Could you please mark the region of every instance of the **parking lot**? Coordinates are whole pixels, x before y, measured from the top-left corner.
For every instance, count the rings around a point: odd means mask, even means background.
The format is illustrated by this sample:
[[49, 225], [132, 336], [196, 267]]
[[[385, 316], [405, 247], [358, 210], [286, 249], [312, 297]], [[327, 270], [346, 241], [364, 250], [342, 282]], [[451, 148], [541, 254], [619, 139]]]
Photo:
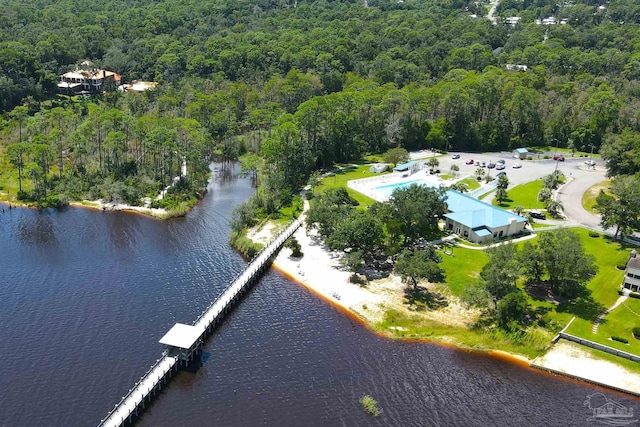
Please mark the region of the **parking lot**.
[[[568, 178], [572, 177], [578, 180], [594, 181], [592, 185], [604, 179], [604, 162], [598, 159], [595, 160], [595, 169], [587, 166], [584, 162], [589, 158], [566, 158], [564, 162], [545, 159], [541, 155], [539, 161], [535, 155], [532, 160], [519, 160], [513, 158], [511, 152], [502, 152], [498, 153], [451, 153], [438, 157], [440, 164], [439, 168], [443, 174], [448, 172], [452, 164], [458, 165], [461, 175], [475, 176], [475, 172], [478, 167], [475, 162], [495, 163], [502, 158], [505, 162], [505, 171], [509, 180], [511, 187], [536, 180], [552, 173], [556, 168], [564, 173]], [[486, 172], [494, 176], [501, 171], [494, 169], [489, 169], [485, 167]], [[517, 170], [512, 167], [514, 163], [519, 163], [523, 166]], [[474, 165], [469, 165], [465, 162], [470, 159], [474, 160]], [[459, 154], [460, 158], [456, 159], [452, 158], [454, 154]]]

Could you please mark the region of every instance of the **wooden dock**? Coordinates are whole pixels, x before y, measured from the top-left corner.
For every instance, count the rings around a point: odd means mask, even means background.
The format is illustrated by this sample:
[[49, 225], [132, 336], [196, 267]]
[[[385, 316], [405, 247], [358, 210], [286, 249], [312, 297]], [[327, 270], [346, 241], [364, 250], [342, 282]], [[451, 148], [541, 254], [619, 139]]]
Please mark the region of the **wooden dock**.
[[274, 257], [284, 244], [303, 223], [302, 217], [293, 221], [255, 257], [243, 271], [225, 289], [219, 297], [190, 325], [177, 324], [160, 341], [166, 344], [173, 342], [171, 335], [174, 330], [186, 331], [191, 335], [186, 344], [176, 344], [176, 347], [169, 346], [162, 354], [162, 356], [147, 372], [107, 415], [100, 423], [99, 427], [116, 427], [131, 423], [137, 418], [145, 407], [162, 388], [181, 365], [186, 365], [192, 361], [201, 348], [203, 340], [214, 331], [216, 326], [233, 307], [234, 305], [270, 264]]

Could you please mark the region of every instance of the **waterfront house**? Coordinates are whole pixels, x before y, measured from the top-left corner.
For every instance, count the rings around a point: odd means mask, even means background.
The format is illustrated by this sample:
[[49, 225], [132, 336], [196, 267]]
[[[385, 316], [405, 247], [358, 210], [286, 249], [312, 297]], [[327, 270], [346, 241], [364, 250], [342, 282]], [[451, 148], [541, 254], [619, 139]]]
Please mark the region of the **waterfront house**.
[[631, 253], [631, 254], [626, 267], [625, 274], [623, 281], [622, 288], [634, 292], [640, 292], [640, 258], [638, 258], [635, 249]]
[[105, 91], [114, 90], [121, 84], [121, 76], [115, 72], [99, 69], [84, 70], [86, 69], [76, 69], [76, 70], [65, 73], [60, 76], [60, 80], [57, 86], [62, 93], [69, 95], [101, 93]]
[[524, 159], [529, 155], [529, 151], [525, 148], [516, 148], [518, 149], [514, 149], [512, 153], [513, 157], [519, 159]]
[[412, 175], [420, 170], [420, 166], [418, 161], [410, 161], [406, 163], [400, 164], [393, 168], [393, 172], [400, 174], [404, 177]]
[[446, 193], [447, 197], [446, 201], [449, 213], [445, 214], [445, 228], [474, 243], [483, 243], [495, 239], [514, 235], [523, 231], [528, 219], [488, 204], [472, 197], [456, 191], [451, 190]]

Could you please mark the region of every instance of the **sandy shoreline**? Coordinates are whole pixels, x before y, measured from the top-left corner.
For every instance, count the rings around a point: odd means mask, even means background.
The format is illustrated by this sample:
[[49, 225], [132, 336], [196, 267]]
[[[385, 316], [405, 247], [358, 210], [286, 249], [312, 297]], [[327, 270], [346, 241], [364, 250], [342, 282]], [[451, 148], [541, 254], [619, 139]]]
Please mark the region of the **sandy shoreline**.
[[135, 206], [118, 203], [105, 203], [101, 200], [90, 201], [84, 200], [79, 202], [70, 202], [69, 206], [105, 211], [117, 211], [141, 214], [157, 218], [165, 218], [169, 213], [166, 209], [142, 207], [143, 206]]
[[[380, 335], [390, 338], [397, 338], [394, 332], [401, 331], [402, 327], [397, 327], [395, 331], [378, 330], [375, 325], [382, 321], [387, 310], [394, 309], [409, 315], [417, 315], [428, 321], [456, 327], [468, 327], [477, 319], [479, 312], [463, 307], [457, 300], [449, 299], [449, 306], [437, 310], [417, 312], [410, 311], [404, 299], [405, 285], [398, 276], [392, 275], [384, 279], [373, 280], [365, 287], [350, 283], [348, 277], [352, 274], [340, 265], [341, 252], [329, 250], [314, 230], [308, 231], [302, 226], [294, 235], [300, 244], [303, 254], [302, 258], [291, 258], [291, 249], [283, 248], [273, 262], [273, 266], [287, 276], [320, 297], [339, 307], [349, 314], [359, 319], [367, 328]], [[246, 235], [255, 242], [266, 243], [280, 230], [272, 223], [267, 223], [259, 230], [252, 230]], [[501, 358], [508, 359], [516, 363], [529, 365], [531, 360], [523, 356], [499, 350], [491, 350], [485, 352]], [[442, 335], [437, 339], [407, 337], [407, 339], [415, 339], [458, 348], [466, 348]]]
[[[390, 338], [398, 338], [390, 331], [382, 331], [374, 327], [383, 319], [386, 310], [390, 308], [397, 309], [406, 308], [403, 298], [404, 285], [398, 277], [392, 275], [387, 278], [372, 281], [365, 288], [349, 282], [350, 273], [340, 265], [340, 253], [328, 249], [313, 230], [308, 233], [303, 226], [294, 235], [300, 244], [303, 254], [303, 258], [291, 258], [291, 249], [283, 248], [274, 261], [273, 266], [290, 278], [308, 289], [313, 293], [344, 310], [347, 314], [359, 319], [365, 327], [380, 335]], [[640, 393], [640, 375], [630, 371], [621, 366], [606, 360], [597, 359], [575, 344], [562, 342], [551, 347], [546, 354], [533, 360], [523, 356], [497, 349], [484, 351], [493, 356], [522, 366], [546, 368], [555, 373], [576, 379], [598, 384], [622, 391], [628, 391], [634, 394]], [[460, 327], [469, 326], [476, 317], [474, 313], [454, 301], [447, 307], [421, 314], [429, 316], [429, 320]], [[272, 223], [268, 223], [259, 230], [251, 230], [247, 236], [257, 242], [266, 243], [280, 230]], [[437, 341], [432, 339], [419, 339], [441, 345], [464, 348], [454, 341], [449, 341], [444, 337], [440, 337]]]

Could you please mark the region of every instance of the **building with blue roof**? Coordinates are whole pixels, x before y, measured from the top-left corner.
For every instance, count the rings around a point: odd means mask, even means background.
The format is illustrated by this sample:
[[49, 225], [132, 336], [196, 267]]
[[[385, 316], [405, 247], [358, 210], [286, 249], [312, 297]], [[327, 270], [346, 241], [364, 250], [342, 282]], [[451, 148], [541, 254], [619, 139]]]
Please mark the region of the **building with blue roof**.
[[514, 149], [512, 153], [513, 157], [519, 159], [524, 159], [531, 153], [525, 148], [516, 148], [518, 149]]
[[394, 173], [399, 173], [403, 175], [401, 176], [409, 176], [419, 171], [420, 169], [419, 162], [417, 161], [409, 161], [409, 162], [397, 165], [397, 166], [393, 168]]
[[523, 231], [527, 222], [526, 218], [501, 209], [454, 190], [446, 191], [446, 201], [449, 213], [445, 214], [445, 228], [474, 243], [483, 243], [492, 239], [515, 235]]

